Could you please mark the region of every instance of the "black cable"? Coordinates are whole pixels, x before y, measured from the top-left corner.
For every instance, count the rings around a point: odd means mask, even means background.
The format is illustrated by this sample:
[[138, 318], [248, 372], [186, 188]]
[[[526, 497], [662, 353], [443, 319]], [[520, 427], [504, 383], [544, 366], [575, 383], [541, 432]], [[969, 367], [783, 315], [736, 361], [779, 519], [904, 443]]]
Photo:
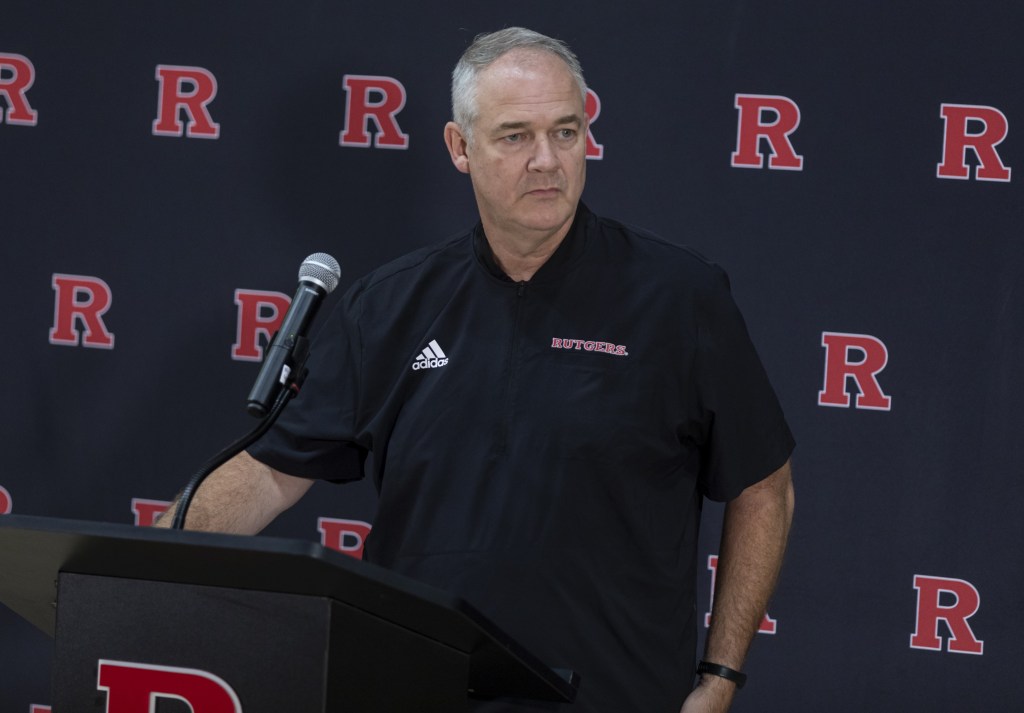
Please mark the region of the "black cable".
[[271, 409], [254, 430], [237, 440], [212, 458], [192, 477], [179, 496], [177, 508], [170, 528], [183, 530], [188, 510], [195, 494], [201, 484], [211, 473], [264, 435], [277, 419], [290, 399], [297, 394], [305, 373], [300, 378], [286, 388], [282, 388]]

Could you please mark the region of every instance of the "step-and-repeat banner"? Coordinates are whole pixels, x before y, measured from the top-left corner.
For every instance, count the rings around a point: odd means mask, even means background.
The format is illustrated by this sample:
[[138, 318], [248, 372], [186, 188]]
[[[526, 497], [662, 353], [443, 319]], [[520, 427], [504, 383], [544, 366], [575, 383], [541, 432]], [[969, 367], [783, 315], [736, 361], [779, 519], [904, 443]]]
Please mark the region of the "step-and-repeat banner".
[[[0, 263], [9, 305], [5, 321], [0, 512], [148, 525], [202, 462], [253, 425], [243, 406], [269, 337], [284, 314], [304, 256], [328, 251], [343, 265], [342, 286], [396, 255], [442, 239], [476, 221], [469, 180], [451, 166], [442, 141], [450, 68], [476, 33], [521, 24], [567, 40], [582, 59], [589, 85], [588, 185], [583, 197], [594, 212], [641, 225], [723, 264], [796, 435], [797, 513], [782, 581], [755, 642], [735, 711], [1016, 711], [1024, 697], [1024, 568], [1018, 546], [1023, 540], [1024, 270], [1020, 67], [1024, 67], [1024, 6], [1014, 2], [599, 2], [555, 4], [526, 0], [509, 9], [478, 3], [227, 2], [59, 3], [7, 0], [0, 21]], [[271, 527], [270, 533], [319, 541], [357, 557], [374, 518], [372, 483], [323, 485]], [[48, 711], [52, 641], [5, 608], [0, 614], [0, 713]], [[709, 609], [721, 507], [708, 506], [702, 536], [702, 612]]]

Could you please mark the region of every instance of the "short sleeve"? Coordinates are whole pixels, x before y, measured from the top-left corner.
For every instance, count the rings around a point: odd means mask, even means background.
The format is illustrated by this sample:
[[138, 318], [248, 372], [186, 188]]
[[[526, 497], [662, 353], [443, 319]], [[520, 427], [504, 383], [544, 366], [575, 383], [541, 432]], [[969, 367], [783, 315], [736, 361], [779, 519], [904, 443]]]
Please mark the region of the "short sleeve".
[[312, 341], [307, 362], [308, 375], [299, 393], [287, 406], [277, 422], [268, 433], [248, 449], [249, 454], [264, 464], [289, 475], [340, 482], [346, 482], [361, 478], [369, 444], [360, 442], [358, 431], [358, 417], [361, 349], [357, 324], [353, 315], [357, 309], [356, 286], [337, 304]]
[[743, 489], [765, 478], [784, 464], [795, 446], [795, 442], [764, 368], [749, 335], [743, 318], [731, 295], [728, 278], [724, 272], [715, 267], [715, 276], [708, 287], [700, 291], [697, 301], [698, 344], [695, 368], [696, 386], [701, 409], [707, 426], [705, 441], [702, 445], [701, 487], [705, 495], [713, 500], [726, 501], [737, 497]]

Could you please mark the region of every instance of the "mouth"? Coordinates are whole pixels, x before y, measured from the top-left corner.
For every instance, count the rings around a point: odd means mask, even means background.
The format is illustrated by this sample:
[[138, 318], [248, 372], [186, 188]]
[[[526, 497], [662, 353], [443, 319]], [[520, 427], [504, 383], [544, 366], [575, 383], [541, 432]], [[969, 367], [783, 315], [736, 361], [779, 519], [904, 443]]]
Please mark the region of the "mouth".
[[551, 187], [549, 188], [539, 188], [528, 191], [527, 195], [538, 197], [552, 197], [561, 193], [561, 189], [556, 187]]

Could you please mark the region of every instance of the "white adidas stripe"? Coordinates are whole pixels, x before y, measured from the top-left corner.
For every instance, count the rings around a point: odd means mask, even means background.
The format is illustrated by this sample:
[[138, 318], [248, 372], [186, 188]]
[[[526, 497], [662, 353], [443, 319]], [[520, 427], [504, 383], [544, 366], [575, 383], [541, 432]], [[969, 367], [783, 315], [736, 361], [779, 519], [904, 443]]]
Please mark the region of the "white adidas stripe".
[[433, 360], [443, 366], [448, 360], [447, 356], [436, 340], [431, 340], [428, 345], [415, 357], [414, 368], [426, 368], [417, 365], [424, 364], [428, 364]]
[[442, 359], [447, 358], [443, 350], [441, 349], [436, 340], [431, 340], [428, 345], [428, 347], [424, 351], [426, 354], [427, 349], [432, 349], [436, 357]]

